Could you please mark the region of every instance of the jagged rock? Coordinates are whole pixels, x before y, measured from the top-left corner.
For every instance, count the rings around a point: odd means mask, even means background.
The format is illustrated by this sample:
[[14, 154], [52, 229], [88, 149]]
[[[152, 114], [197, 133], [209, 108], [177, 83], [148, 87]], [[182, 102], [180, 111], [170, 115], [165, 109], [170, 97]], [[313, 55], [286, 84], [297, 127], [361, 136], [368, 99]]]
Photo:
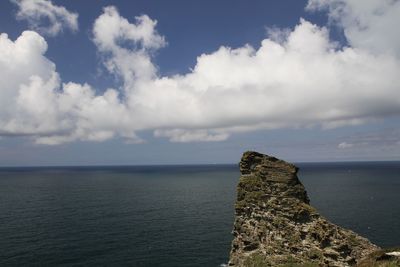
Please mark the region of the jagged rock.
[[240, 163], [241, 175], [237, 189], [237, 200], [235, 206], [235, 219], [233, 231], [234, 238], [230, 256], [229, 266], [326, 266], [353, 266], [367, 255], [379, 248], [362, 237], [349, 230], [344, 229], [326, 220], [309, 204], [309, 199], [304, 187], [297, 177], [297, 167], [282, 160], [255, 152], [245, 152]]

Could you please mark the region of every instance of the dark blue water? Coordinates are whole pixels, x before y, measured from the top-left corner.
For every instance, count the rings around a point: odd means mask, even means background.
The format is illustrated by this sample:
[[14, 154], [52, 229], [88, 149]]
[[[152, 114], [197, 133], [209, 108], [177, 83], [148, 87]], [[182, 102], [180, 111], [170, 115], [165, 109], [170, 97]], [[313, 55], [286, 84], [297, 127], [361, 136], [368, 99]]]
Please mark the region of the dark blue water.
[[[75, 265], [98, 266], [217, 266], [228, 261], [234, 212], [235, 190], [239, 175], [237, 166], [215, 166], [121, 167], [41, 168], [0, 168], [0, 266], [52, 265], [67, 266]], [[325, 216], [334, 222], [357, 231], [381, 246], [400, 245], [400, 162], [391, 163], [300, 164], [299, 176], [306, 187], [312, 203]]]

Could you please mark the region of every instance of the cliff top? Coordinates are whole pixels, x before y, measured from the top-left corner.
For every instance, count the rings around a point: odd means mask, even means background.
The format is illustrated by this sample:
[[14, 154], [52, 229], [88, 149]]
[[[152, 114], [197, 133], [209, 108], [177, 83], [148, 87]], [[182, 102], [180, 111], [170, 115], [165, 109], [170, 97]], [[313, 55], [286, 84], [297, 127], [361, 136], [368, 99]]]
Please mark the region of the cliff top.
[[[278, 169], [286, 173], [296, 174], [298, 169], [295, 165], [279, 159], [253, 151], [246, 151], [243, 155], [239, 164], [241, 174], [243, 175], [255, 173], [263, 175], [267, 178], [275, 178], [271, 176], [268, 176], [267, 169]], [[286, 179], [293, 176], [280, 176]], [[281, 182], [287, 182], [290, 180], [281, 180]]]

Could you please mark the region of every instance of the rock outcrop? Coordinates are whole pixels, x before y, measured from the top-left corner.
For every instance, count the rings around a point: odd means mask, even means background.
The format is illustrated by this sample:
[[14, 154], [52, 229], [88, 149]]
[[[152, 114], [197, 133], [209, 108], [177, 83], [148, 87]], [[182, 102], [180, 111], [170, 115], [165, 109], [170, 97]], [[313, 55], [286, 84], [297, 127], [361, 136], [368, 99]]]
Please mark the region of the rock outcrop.
[[399, 267], [400, 265], [400, 246], [399, 248], [383, 249], [375, 251], [360, 261], [357, 265], [357, 267]]
[[309, 203], [309, 199], [304, 187], [297, 177], [298, 168], [292, 164], [272, 157], [255, 152], [245, 152], [240, 163], [241, 175], [237, 189], [237, 201], [235, 207], [235, 219], [233, 233], [234, 237], [230, 257], [229, 266], [314, 266], [354, 266], [372, 252], [379, 248], [364, 238], [349, 230], [344, 229], [330, 222], [320, 215]]

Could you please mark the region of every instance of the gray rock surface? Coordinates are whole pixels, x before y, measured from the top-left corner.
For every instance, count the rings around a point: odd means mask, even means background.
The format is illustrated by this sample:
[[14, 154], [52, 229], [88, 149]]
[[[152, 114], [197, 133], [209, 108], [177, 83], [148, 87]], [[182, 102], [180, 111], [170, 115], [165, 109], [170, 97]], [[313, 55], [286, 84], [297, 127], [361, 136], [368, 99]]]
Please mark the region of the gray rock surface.
[[379, 248], [362, 237], [349, 230], [344, 229], [330, 222], [321, 216], [309, 203], [309, 199], [304, 187], [297, 177], [298, 168], [292, 164], [272, 157], [255, 152], [245, 152], [240, 162], [241, 175], [237, 189], [237, 200], [235, 206], [235, 218], [233, 232], [234, 237], [230, 257], [229, 266], [349, 266], [353, 266], [367, 255]]

